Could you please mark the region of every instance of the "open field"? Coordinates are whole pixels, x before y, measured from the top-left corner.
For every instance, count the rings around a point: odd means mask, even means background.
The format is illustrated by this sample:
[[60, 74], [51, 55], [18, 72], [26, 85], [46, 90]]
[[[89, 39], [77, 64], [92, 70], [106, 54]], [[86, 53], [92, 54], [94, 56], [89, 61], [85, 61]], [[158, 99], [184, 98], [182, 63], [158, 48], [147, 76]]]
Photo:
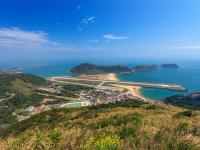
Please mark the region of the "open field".
[[114, 73], [108, 73], [110, 74], [106, 74], [94, 75], [82, 75], [77, 78], [83, 79], [94, 80], [100, 80], [115, 81], [119, 81], [116, 74]]
[[101, 81], [97, 80], [92, 80], [94, 81], [86, 79], [82, 79], [76, 78], [78, 79], [70, 78], [56, 78], [56, 81], [60, 81], [63, 82], [61, 81], [66, 82], [70, 82], [84, 84], [94, 85], [98, 85], [102, 82]]

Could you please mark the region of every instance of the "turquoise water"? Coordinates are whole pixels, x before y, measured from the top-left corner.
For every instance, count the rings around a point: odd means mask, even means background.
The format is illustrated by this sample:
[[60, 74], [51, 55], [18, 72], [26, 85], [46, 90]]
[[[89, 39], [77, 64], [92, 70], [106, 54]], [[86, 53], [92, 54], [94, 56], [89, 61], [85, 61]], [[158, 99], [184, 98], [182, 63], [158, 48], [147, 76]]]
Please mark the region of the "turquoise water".
[[[187, 68], [171, 69], [163, 69], [161, 68], [157, 70], [153, 71], [148, 71], [138, 72], [130, 74], [123, 74], [119, 75], [119, 79], [125, 81], [130, 81], [147, 82], [166, 83], [171, 83], [180, 84], [187, 88], [189, 90], [188, 92], [196, 91], [200, 89], [200, 69], [198, 68], [193, 68], [185, 67]], [[143, 95], [149, 98], [156, 99], [161, 99], [168, 96], [186, 93], [184, 92], [177, 92], [168, 90], [151, 88], [144, 88], [140, 91], [144, 94]]]
[[[164, 83], [173, 83], [180, 84], [184, 86], [190, 91], [187, 92], [191, 92], [200, 90], [200, 62], [180, 62], [178, 63], [181, 67], [177, 69], [167, 69], [159, 68], [158, 70], [152, 71], [147, 71], [137, 72], [129, 74], [119, 74], [118, 76], [120, 80], [125, 81], [151, 82]], [[50, 62], [31, 63], [25, 64], [25, 63], [16, 65], [22, 68], [24, 72], [33, 74], [38, 75], [44, 77], [55, 76], [59, 76], [70, 75], [70, 72], [69, 72], [72, 67], [77, 65], [83, 62], [83, 61], [54, 61]], [[184, 92], [178, 92], [160, 89], [150, 88], [143, 88], [141, 91], [143, 94], [145, 96], [152, 99], [161, 99], [167, 96], [175, 95], [178, 94], [184, 94]], [[101, 61], [90, 61], [90, 63], [93, 63], [101, 65], [109, 65], [120, 64], [129, 66], [133, 66], [139, 64], [145, 64], [142, 62], [132, 63], [126, 62], [122, 62], [120, 63], [116, 61], [117, 62]], [[154, 61], [154, 63], [148, 62], [145, 63], [148, 64], [156, 64]], [[0, 66], [5, 68], [10, 66], [4, 66], [0, 65]], [[157, 63], [158, 64], [162, 64], [161, 62]], [[110, 63], [105, 63], [108, 62]], [[12, 66], [14, 65], [9, 65]]]

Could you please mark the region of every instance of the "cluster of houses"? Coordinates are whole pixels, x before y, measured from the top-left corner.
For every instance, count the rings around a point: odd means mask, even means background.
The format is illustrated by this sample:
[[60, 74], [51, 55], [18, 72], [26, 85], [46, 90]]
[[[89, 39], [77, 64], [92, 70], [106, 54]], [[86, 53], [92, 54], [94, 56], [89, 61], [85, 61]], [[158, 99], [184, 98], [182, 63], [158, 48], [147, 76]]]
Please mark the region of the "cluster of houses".
[[134, 99], [134, 96], [130, 94], [127, 94], [123, 89], [119, 89], [118, 88], [114, 89], [93, 89], [85, 91], [81, 91], [79, 98], [76, 101], [68, 103], [63, 103], [55, 104], [43, 105], [36, 107], [32, 106], [28, 107], [25, 111], [26, 111], [27, 115], [23, 116], [18, 116], [18, 121], [26, 119], [35, 114], [37, 114], [46, 111], [61, 108], [76, 108], [89, 106], [93, 105], [94, 106], [98, 105], [111, 103], [115, 103], [119, 101], [123, 101], [131, 99]]
[[91, 90], [83, 92], [81, 92], [79, 99], [76, 101], [86, 101], [90, 103], [92, 105], [98, 105], [110, 103], [114, 103], [118, 101], [123, 101], [125, 100], [134, 98], [133, 95], [125, 93], [122, 89], [117, 89], [117, 88], [115, 89], [101, 89]]

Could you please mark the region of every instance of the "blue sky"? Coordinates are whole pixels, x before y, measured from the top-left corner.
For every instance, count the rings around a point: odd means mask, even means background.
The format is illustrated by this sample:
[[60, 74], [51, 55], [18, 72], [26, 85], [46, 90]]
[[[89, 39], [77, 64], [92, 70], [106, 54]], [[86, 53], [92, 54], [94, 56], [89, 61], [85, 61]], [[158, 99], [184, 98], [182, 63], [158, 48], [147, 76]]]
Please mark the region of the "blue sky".
[[108, 0], [0, 0], [0, 51], [1, 59], [9, 60], [50, 59], [73, 58], [114, 58], [118, 59], [122, 58], [137, 59], [200, 59], [200, 0]]

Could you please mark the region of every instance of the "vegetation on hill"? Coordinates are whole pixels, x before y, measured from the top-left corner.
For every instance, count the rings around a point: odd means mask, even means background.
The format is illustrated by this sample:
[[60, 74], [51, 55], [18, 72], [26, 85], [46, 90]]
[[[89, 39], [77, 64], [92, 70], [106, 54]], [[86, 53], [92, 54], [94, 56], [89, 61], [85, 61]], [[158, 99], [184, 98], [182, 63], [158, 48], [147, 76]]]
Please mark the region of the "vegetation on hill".
[[[199, 92], [194, 93], [181, 96], [176, 96], [168, 98], [164, 101], [175, 105], [187, 107], [187, 108], [183, 108], [162, 104], [150, 104], [135, 100], [131, 100], [124, 102], [118, 102], [114, 104], [101, 105], [97, 107], [88, 107], [76, 109], [60, 109], [48, 111], [35, 115], [28, 119], [18, 122], [15, 117], [15, 114], [29, 106], [36, 106], [41, 104], [45, 96], [37, 93], [50, 94], [46, 97], [54, 97], [49, 91], [41, 91], [39, 87], [50, 86], [45, 79], [27, 74], [13, 74], [11, 75], [0, 75], [0, 95], [0, 149], [30, 150], [31, 149], [54, 149], [59, 150], [64, 149], [79, 150], [106, 150], [129, 149], [172, 150], [170, 149], [185, 150], [196, 150], [200, 149], [200, 112], [196, 110], [189, 110], [188, 108], [200, 108], [199, 102], [200, 94]], [[54, 85], [62, 92], [55, 94], [58, 96], [77, 97], [77, 92], [88, 89], [87, 87], [71, 85]], [[64, 99], [57, 99], [57, 100], [45, 103], [52, 104], [65, 101]]]
[[176, 64], [162, 64], [161, 67], [166, 68], [178, 68], [180, 67]]
[[28, 96], [29, 94], [30, 96], [31, 92], [34, 88], [34, 87], [41, 86], [45, 86], [47, 85], [47, 81], [45, 79], [29, 74], [0, 74], [0, 97], [2, 97], [4, 95], [8, 95], [8, 93], [15, 93]]
[[114, 66], [99, 66], [92, 64], [86, 63], [82, 63], [84, 64], [80, 64], [80, 65], [73, 68], [71, 70], [72, 75], [76, 75], [75, 76], [83, 74], [88, 75], [100, 74], [111, 73], [118, 73], [129, 72], [133, 71], [129, 68], [125, 66], [118, 65]]
[[177, 95], [165, 98], [165, 100], [163, 100], [167, 103], [169, 103], [176, 106], [184, 107], [192, 109], [199, 109], [200, 111], [200, 90], [199, 92], [195, 92], [190, 94], [181, 95]]
[[103, 105], [96, 108], [92, 107], [76, 109], [61, 109], [49, 111], [34, 116], [26, 120], [17, 123], [4, 130], [1, 132], [0, 149], [17, 149], [21, 150], [39, 149], [51, 149], [92, 150], [105, 150], [128, 149], [136, 149], [169, 150], [175, 149], [178, 150], [198, 150], [200, 147], [200, 115], [198, 111], [190, 111], [186, 109], [170, 106], [158, 104], [149, 104], [138, 101], [126, 101], [128, 102], [113, 104]]
[[15, 122], [16, 122], [16, 117], [12, 114], [17, 110], [22, 108], [26, 108], [31, 105], [36, 105], [40, 102], [42, 101], [42, 96], [32, 92], [39, 86], [45, 86], [48, 84], [46, 80], [42, 78], [33, 75], [27, 74], [0, 74], [0, 127], [6, 126]]
[[[13, 124], [17, 122], [17, 116], [24, 112], [27, 107], [32, 106], [38, 106], [44, 104], [56, 104], [70, 101], [66, 98], [78, 98], [81, 90], [87, 90], [92, 88], [82, 86], [74, 85], [64, 85], [60, 86], [58, 85], [54, 85], [55, 89], [57, 89], [61, 92], [55, 93], [51, 93], [50, 91], [46, 91], [39, 89], [42, 88], [40, 87], [49, 89], [49, 86], [53, 86], [48, 81], [42, 78], [33, 75], [27, 74], [0, 74], [0, 131], [4, 128]], [[43, 101], [46, 99], [51, 100], [49, 101]]]
[[156, 65], [139, 65], [132, 68], [134, 69], [132, 70], [137, 71], [142, 71], [151, 70], [155, 70], [159, 67]]

